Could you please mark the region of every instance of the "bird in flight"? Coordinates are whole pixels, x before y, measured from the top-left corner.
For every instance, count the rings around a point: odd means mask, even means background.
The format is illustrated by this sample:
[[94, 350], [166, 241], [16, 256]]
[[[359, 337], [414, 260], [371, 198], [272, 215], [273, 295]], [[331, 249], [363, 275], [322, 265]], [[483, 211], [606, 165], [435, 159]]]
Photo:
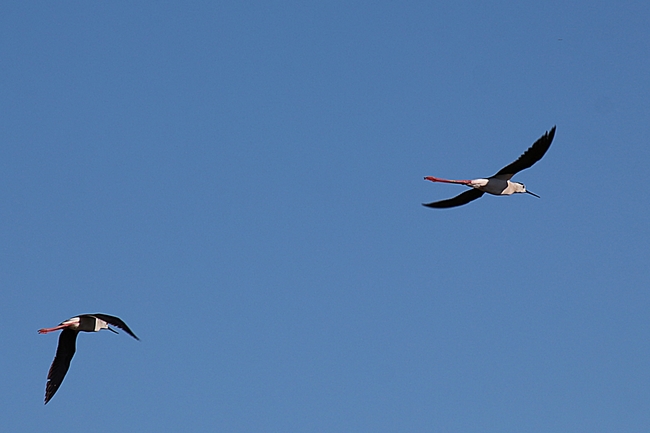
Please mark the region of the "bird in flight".
[[38, 334], [45, 334], [62, 329], [59, 339], [56, 354], [49, 370], [47, 380], [45, 396], [45, 404], [47, 404], [58, 390], [68, 370], [76, 349], [76, 339], [79, 332], [96, 332], [102, 329], [107, 329], [115, 333], [119, 333], [107, 325], [112, 325], [123, 330], [138, 341], [139, 339], [123, 321], [117, 317], [98, 313], [96, 314], [85, 314], [73, 317], [52, 328], [45, 328], [38, 330]]
[[448, 208], [460, 206], [479, 198], [485, 193], [496, 195], [510, 195], [516, 193], [526, 193], [539, 198], [539, 196], [527, 190], [523, 183], [509, 181], [514, 175], [523, 170], [529, 168], [542, 158], [549, 148], [554, 137], [556, 127], [554, 126], [541, 137], [515, 161], [501, 169], [494, 175], [490, 177], [470, 180], [451, 180], [439, 178], [431, 176], [427, 176], [423, 179], [434, 182], [453, 183], [466, 185], [472, 189], [463, 193], [455, 197], [449, 199], [423, 204], [424, 206], [432, 208]]

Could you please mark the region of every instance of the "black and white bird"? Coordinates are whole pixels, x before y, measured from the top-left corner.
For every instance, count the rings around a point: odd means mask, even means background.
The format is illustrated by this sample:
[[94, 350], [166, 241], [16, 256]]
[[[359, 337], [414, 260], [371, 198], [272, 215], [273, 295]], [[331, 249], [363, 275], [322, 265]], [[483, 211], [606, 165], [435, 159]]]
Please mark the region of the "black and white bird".
[[514, 162], [506, 166], [494, 175], [490, 177], [470, 180], [451, 180], [428, 176], [423, 179], [435, 182], [454, 183], [466, 185], [472, 189], [450, 199], [424, 204], [422, 205], [433, 208], [449, 208], [463, 205], [481, 197], [485, 193], [496, 195], [511, 195], [515, 193], [527, 193], [539, 198], [539, 196], [527, 190], [523, 183], [515, 182], [511, 182], [510, 179], [519, 172], [530, 167], [542, 158], [549, 148], [554, 137], [556, 128], [555, 126], [541, 137], [525, 152]]
[[108, 326], [112, 325], [123, 330], [138, 341], [139, 339], [123, 321], [117, 317], [99, 313], [95, 314], [85, 314], [73, 317], [52, 328], [45, 328], [38, 330], [38, 334], [45, 334], [62, 329], [59, 339], [55, 356], [48, 373], [45, 395], [45, 404], [47, 404], [58, 390], [68, 370], [76, 349], [76, 339], [79, 332], [96, 332], [104, 328], [117, 334], [118, 332]]

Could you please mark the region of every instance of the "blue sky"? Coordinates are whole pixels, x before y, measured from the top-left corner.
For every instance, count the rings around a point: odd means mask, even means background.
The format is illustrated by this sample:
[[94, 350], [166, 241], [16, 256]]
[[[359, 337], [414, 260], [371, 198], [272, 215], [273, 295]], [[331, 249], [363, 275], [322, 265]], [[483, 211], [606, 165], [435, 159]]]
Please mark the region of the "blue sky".
[[[8, 431], [57, 433], [75, 430], [274, 432], [610, 432], [646, 432], [650, 426], [650, 286], [647, 176], [650, 128], [650, 6], [645, 2], [281, 2], [122, 2], [6, 3], [0, 7], [0, 254], [2, 334], [2, 425]], [[460, 194], [462, 186], [424, 182], [423, 175], [465, 179], [490, 175], [512, 161], [554, 124], [556, 139], [543, 160], [515, 177], [541, 196], [485, 197], [462, 208], [435, 211], [420, 204]], [[79, 313], [115, 314], [125, 320], [142, 341], [106, 332], [80, 335], [71, 368], [56, 396], [43, 407], [44, 384], [59, 336], [35, 333]]]

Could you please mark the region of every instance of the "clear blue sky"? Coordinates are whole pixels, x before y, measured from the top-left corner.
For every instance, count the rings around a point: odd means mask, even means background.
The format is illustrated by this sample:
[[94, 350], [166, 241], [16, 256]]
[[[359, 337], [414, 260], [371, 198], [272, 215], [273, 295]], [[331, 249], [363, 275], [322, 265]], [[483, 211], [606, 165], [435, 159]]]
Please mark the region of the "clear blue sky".
[[[650, 246], [648, 181], [650, 121], [650, 4], [646, 1], [562, 1], [542, 2], [54, 2], [5, 2], [0, 8], [0, 275], [2, 330], [0, 417], [3, 432], [131, 431], [154, 432], [647, 432], [650, 428]], [[423, 181], [423, 175], [464, 178], [489, 176], [514, 159], [555, 124], [556, 139], [543, 160], [515, 177], [541, 196], [485, 197], [460, 209], [432, 210], [420, 204], [460, 194], [464, 187]], [[35, 333], [75, 315], [98, 311], [123, 318], [143, 341], [107, 332], [80, 335], [70, 371], [54, 399], [43, 407], [45, 381], [59, 335]]]

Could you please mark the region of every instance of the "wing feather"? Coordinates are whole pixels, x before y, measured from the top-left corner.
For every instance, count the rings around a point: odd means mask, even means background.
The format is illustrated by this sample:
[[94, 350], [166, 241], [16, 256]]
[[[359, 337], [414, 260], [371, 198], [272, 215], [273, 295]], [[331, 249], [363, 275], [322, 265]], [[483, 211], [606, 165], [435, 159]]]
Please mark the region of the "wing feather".
[[126, 323], [119, 318], [114, 316], [110, 315], [99, 313], [91, 315], [102, 320], [114, 326], [123, 330], [137, 340], [139, 339], [131, 330]]
[[505, 180], [509, 180], [517, 173], [528, 168], [529, 168], [542, 158], [549, 148], [554, 137], [556, 128], [555, 126], [541, 137], [515, 161], [501, 169], [494, 177]]
[[45, 396], [45, 404], [47, 404], [58, 390], [69, 368], [72, 359], [76, 350], [76, 339], [79, 332], [69, 329], [64, 329], [60, 334], [57, 348], [55, 356], [48, 373]]
[[469, 190], [462, 193], [457, 196], [450, 199], [424, 204], [422, 205], [431, 208], [449, 208], [464, 205], [472, 201], [481, 197], [485, 192], [473, 188]]

